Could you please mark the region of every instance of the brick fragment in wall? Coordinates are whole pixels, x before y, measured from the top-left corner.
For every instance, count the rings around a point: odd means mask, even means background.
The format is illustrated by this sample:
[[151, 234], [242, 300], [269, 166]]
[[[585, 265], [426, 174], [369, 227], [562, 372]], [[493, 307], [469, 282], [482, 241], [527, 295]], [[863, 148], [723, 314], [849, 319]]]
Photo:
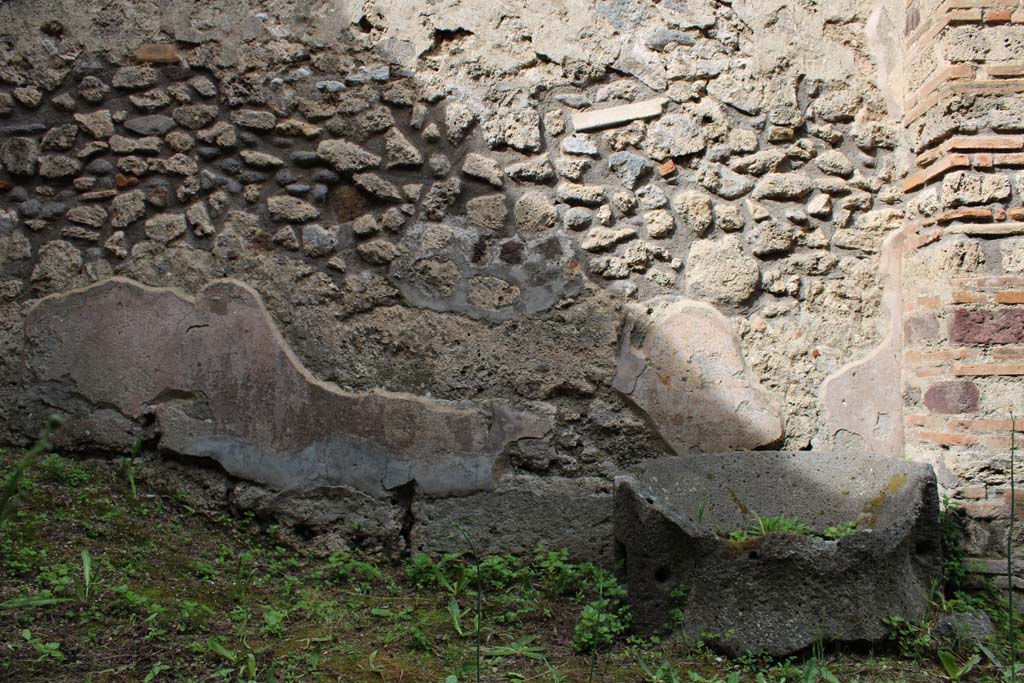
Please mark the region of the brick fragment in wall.
[[954, 414], [973, 412], [978, 410], [979, 392], [977, 385], [971, 381], [948, 381], [937, 383], [929, 387], [924, 393], [924, 403], [929, 410], [935, 413]]
[[949, 330], [950, 339], [955, 342], [973, 344], [1003, 344], [1024, 343], [1024, 308], [1017, 308], [1006, 310], [973, 310], [957, 307], [954, 311]]

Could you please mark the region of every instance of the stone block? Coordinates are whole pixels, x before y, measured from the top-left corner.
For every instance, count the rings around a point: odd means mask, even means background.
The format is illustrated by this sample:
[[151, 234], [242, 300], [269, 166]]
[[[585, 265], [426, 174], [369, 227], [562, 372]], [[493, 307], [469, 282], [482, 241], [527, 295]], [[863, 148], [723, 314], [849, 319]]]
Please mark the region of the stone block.
[[[731, 656], [755, 653], [783, 656], [824, 641], [879, 641], [888, 635], [882, 619], [896, 613], [913, 622], [926, 616], [932, 583], [941, 579], [941, 545], [936, 478], [929, 465], [852, 453], [788, 452], [757, 451], [664, 458], [647, 461], [615, 480], [615, 534], [618, 554], [625, 562], [629, 598], [639, 632], [654, 633], [668, 623], [670, 609], [682, 608], [682, 627], [691, 638], [702, 637], [710, 646]], [[743, 541], [727, 540], [722, 534], [751, 527], [755, 519], [783, 515], [798, 519], [820, 535], [826, 528], [857, 521], [856, 531], [837, 540], [795, 534], [773, 533]], [[684, 585], [689, 589], [684, 604], [675, 604], [672, 590]]]
[[412, 505], [413, 526], [410, 537], [413, 551], [437, 554], [468, 551], [469, 547], [461, 532], [465, 531], [480, 554], [509, 553], [530, 554], [539, 543], [553, 549], [566, 548], [574, 560], [593, 560], [608, 564], [612, 563], [612, 495], [610, 483], [602, 479], [546, 477], [518, 475], [499, 479], [494, 490], [460, 498], [417, 498]]

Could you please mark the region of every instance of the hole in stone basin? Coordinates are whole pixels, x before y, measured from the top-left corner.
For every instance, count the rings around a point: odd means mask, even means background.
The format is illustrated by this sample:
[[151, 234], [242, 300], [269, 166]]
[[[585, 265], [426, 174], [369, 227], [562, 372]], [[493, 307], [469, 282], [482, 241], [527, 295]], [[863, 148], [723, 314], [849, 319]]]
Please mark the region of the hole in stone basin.
[[293, 531], [296, 535], [296, 536], [304, 541], [310, 541], [315, 538], [316, 534], [312, 527], [304, 523], [300, 523], [293, 526]]
[[919, 541], [915, 547], [915, 553], [919, 555], [924, 555], [933, 553], [935, 549], [934, 545], [929, 541]]
[[660, 583], [664, 583], [671, 578], [671, 572], [669, 568], [663, 566], [657, 568], [654, 575], [656, 582]]

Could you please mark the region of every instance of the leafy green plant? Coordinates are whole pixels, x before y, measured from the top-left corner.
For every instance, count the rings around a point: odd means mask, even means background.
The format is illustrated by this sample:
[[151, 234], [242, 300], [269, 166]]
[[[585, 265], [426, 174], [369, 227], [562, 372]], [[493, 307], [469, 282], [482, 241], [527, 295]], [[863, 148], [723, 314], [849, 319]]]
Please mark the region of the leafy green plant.
[[601, 598], [585, 605], [575, 629], [572, 645], [580, 653], [593, 652], [610, 646], [615, 639], [627, 631], [630, 621], [628, 608], [609, 598]]
[[[641, 658], [639, 662], [644, 678], [645, 683], [682, 683], [681, 675], [677, 668], [669, 661], [662, 659], [652, 663], [648, 663], [645, 658]], [[656, 662], [657, 666], [653, 666]]]
[[951, 681], [960, 681], [980, 662], [981, 658], [978, 654], [970, 656], [965, 662], [960, 663], [952, 652], [945, 650], [939, 650], [937, 654], [942, 665]]
[[158, 662], [154, 664], [143, 680], [143, 683], [151, 683], [161, 673], [170, 669], [170, 666], [158, 661]]
[[425, 553], [420, 552], [412, 555], [406, 563], [405, 568], [406, 575], [418, 588], [426, 588], [435, 584], [436, 578], [436, 568], [433, 559]]
[[90, 480], [90, 473], [76, 462], [63, 457], [56, 453], [49, 453], [40, 463], [40, 468], [45, 478], [70, 487], [79, 487]]
[[740, 683], [740, 676], [739, 672], [731, 672], [727, 678], [723, 679], [719, 677], [707, 678], [694, 671], [690, 671], [688, 674], [688, 678], [691, 683]]
[[452, 596], [447, 604], [447, 610], [452, 622], [454, 628], [457, 634], [461, 637], [465, 637], [472, 634], [475, 630], [476, 626], [474, 626], [474, 631], [468, 631], [462, 627], [462, 620], [468, 613], [470, 609], [462, 610], [456, 598]]
[[818, 657], [813, 657], [805, 663], [801, 672], [800, 683], [817, 683], [820, 681], [824, 683], [840, 683], [836, 677], [821, 661]]
[[374, 650], [369, 654], [368, 659], [368, 668], [371, 673], [376, 673], [383, 678], [384, 667], [376, 663], [376, 658], [378, 654], [378, 650]]
[[507, 657], [522, 657], [527, 659], [540, 660], [545, 660], [544, 653], [545, 649], [543, 646], [531, 644], [537, 640], [536, 636], [524, 636], [509, 644], [494, 647], [483, 653], [488, 657], [504, 658]]
[[580, 575], [585, 565], [575, 565], [569, 562], [567, 549], [555, 551], [548, 550], [544, 545], [538, 545], [535, 551], [533, 567], [542, 591], [549, 595], [555, 596], [572, 595], [580, 590]]
[[683, 621], [685, 609], [689, 594], [689, 587], [685, 584], [680, 583], [670, 591], [670, 601], [671, 607], [669, 613], [669, 619], [672, 624], [681, 624]]
[[60, 644], [56, 642], [45, 642], [34, 636], [29, 629], [24, 629], [21, 633], [22, 637], [40, 656], [37, 661], [42, 661], [48, 659], [52, 659], [60, 662], [64, 662], [65, 656], [60, 649]]
[[372, 584], [383, 580], [383, 576], [380, 570], [373, 565], [357, 558], [350, 552], [346, 550], [337, 550], [328, 557], [326, 575], [329, 580], [336, 583], [348, 583], [361, 590], [368, 591]]
[[912, 659], [917, 659], [924, 655], [932, 643], [930, 632], [927, 628], [909, 622], [901, 616], [895, 615], [881, 619], [890, 630], [888, 638], [897, 644], [901, 656]]
[[968, 572], [966, 560], [966, 553], [962, 546], [961, 540], [964, 533], [964, 520], [957, 502], [943, 495], [940, 518], [943, 565], [943, 582], [946, 595], [952, 595], [962, 588], [964, 580]]
[[217, 640], [213, 639], [207, 639], [207, 645], [208, 649], [215, 654], [223, 658], [232, 664], [238, 661], [238, 654], [231, 650], [229, 650], [221, 643]]
[[810, 527], [795, 517], [790, 518], [784, 515], [778, 516], [755, 516], [748, 528], [731, 532], [728, 537], [731, 541], [743, 542], [754, 539], [762, 538], [770, 534], [789, 534], [810, 536], [812, 532]]
[[279, 637], [283, 634], [284, 628], [284, 623], [288, 616], [288, 612], [283, 610], [279, 610], [265, 604], [262, 609], [264, 624], [263, 630], [268, 634]]
[[803, 536], [820, 540], [837, 540], [855, 532], [858, 524], [854, 521], [847, 521], [835, 526], [827, 527], [820, 535], [815, 533], [811, 527], [797, 518], [784, 515], [777, 516], [755, 516], [751, 523], [747, 528], [732, 531], [725, 535], [728, 540], [741, 543], [765, 537], [771, 534], [786, 534]]
[[823, 530], [822, 535], [826, 540], [837, 540], [853, 534], [857, 529], [857, 522], [850, 520], [836, 526], [827, 527]]

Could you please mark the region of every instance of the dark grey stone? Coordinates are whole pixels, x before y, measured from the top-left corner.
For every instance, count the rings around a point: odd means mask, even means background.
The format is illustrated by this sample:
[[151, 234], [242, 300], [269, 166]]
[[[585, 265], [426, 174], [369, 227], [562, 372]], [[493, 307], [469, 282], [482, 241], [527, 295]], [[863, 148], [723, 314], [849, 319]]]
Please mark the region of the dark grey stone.
[[42, 209], [42, 203], [37, 199], [33, 198], [25, 201], [20, 204], [18, 208], [19, 215], [23, 218], [28, 219], [40, 216]]
[[935, 624], [933, 634], [941, 644], [952, 646], [969, 646], [979, 643], [985, 644], [997, 632], [990, 617], [982, 611], [976, 614], [966, 613], [957, 613], [945, 615], [939, 618]]
[[311, 179], [314, 183], [336, 184], [341, 181], [341, 177], [336, 173], [327, 169], [320, 169], [314, 173]]
[[114, 172], [115, 168], [110, 162], [105, 159], [95, 159], [86, 166], [86, 171], [92, 174], [102, 176], [108, 175]]
[[224, 172], [232, 175], [236, 175], [242, 171], [243, 167], [242, 161], [234, 157], [220, 161], [219, 166]]
[[312, 191], [313, 187], [307, 184], [296, 183], [285, 186], [286, 193], [297, 196], [307, 194]]
[[480, 553], [531, 553], [539, 543], [553, 549], [566, 548], [574, 560], [594, 560], [610, 566], [613, 561], [612, 524], [613, 503], [610, 484], [606, 480], [590, 478], [570, 478], [517, 475], [500, 479], [494, 490], [464, 497], [439, 499], [417, 496], [412, 507], [414, 523], [410, 535], [412, 550], [434, 554], [468, 551], [467, 541], [459, 529], [464, 530]]
[[297, 166], [302, 167], [308, 167], [315, 166], [321, 163], [319, 157], [315, 152], [309, 151], [294, 151], [289, 156], [290, 161]]
[[240, 174], [238, 178], [240, 182], [244, 184], [261, 183], [266, 181], [268, 177], [267, 174], [251, 170], [246, 170]]
[[0, 165], [13, 175], [28, 176], [35, 174], [39, 153], [38, 147], [34, 141], [28, 138], [15, 137], [8, 140], [0, 146]]
[[124, 123], [124, 127], [133, 132], [142, 135], [162, 135], [173, 129], [176, 125], [175, 121], [169, 117], [161, 115], [149, 115], [129, 119]]
[[207, 160], [211, 160], [220, 155], [222, 151], [219, 148], [211, 146], [201, 146], [196, 148], [196, 152], [200, 158]]
[[615, 152], [608, 159], [609, 169], [619, 177], [628, 189], [635, 189], [640, 179], [653, 165], [649, 160], [628, 152]]
[[48, 129], [47, 125], [43, 123], [22, 123], [18, 124], [13, 124], [0, 127], [0, 136], [23, 135], [34, 135], [46, 132]]
[[51, 201], [49, 202], [45, 202], [42, 206], [41, 216], [45, 219], [56, 218], [64, 215], [67, 210], [67, 206], [60, 202]]
[[[643, 463], [615, 481], [615, 536], [625, 561], [629, 596], [639, 631], [649, 633], [666, 625], [672, 607], [681, 607], [684, 631], [727, 654], [762, 653], [779, 656], [804, 648], [816, 641], [876, 641], [888, 635], [881, 618], [898, 614], [913, 622], [925, 616], [931, 584], [941, 578], [941, 548], [936, 481], [933, 470], [927, 464], [850, 453], [782, 452], [759, 451], [664, 458]], [[798, 535], [772, 534], [745, 542], [729, 541], [719, 534], [751, 526], [754, 517], [794, 516], [820, 534], [825, 528], [856, 520], [857, 531], [835, 542]], [[670, 593], [682, 584], [689, 588], [685, 604], [676, 606]]]
[[298, 182], [299, 178], [289, 169], [285, 168], [278, 171], [275, 175], [275, 182], [282, 187]]

